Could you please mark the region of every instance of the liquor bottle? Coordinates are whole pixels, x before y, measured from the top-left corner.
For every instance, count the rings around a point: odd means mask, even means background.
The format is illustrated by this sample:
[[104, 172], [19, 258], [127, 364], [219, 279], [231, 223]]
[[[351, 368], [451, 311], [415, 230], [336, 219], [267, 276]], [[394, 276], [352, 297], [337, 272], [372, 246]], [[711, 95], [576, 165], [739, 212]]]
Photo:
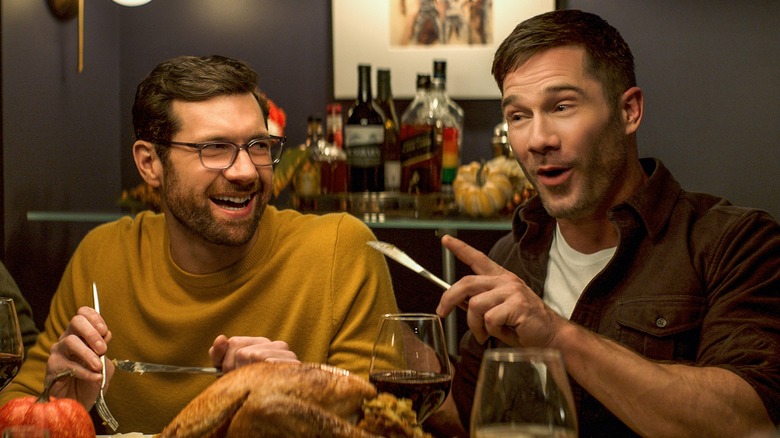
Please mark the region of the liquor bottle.
[[320, 152], [318, 156], [320, 163], [321, 185], [321, 193], [326, 194], [343, 193], [348, 191], [348, 171], [347, 158], [343, 148], [343, 137], [342, 132], [343, 126], [343, 122], [341, 110], [341, 105], [337, 103], [327, 104], [326, 132], [326, 136], [320, 147]]
[[318, 161], [319, 149], [319, 145], [322, 134], [322, 119], [313, 115], [308, 117], [307, 122], [307, 137], [304, 143], [298, 146], [309, 154], [306, 159], [300, 166], [295, 173], [293, 180], [293, 186], [295, 193], [299, 198], [299, 202], [305, 202], [304, 198], [307, 198], [319, 195], [321, 191], [321, 180], [320, 167]]
[[441, 191], [441, 178], [443, 131], [446, 122], [453, 123], [448, 113], [441, 108], [435, 108], [432, 104], [430, 91], [431, 85], [430, 74], [418, 74], [416, 81], [416, 93], [414, 98], [402, 115], [400, 135], [401, 139], [401, 152], [402, 174], [401, 192], [410, 194], [433, 193]]
[[359, 78], [357, 99], [349, 110], [345, 130], [345, 148], [349, 169], [349, 187], [351, 192], [362, 192], [366, 191], [375, 192], [384, 191], [384, 171], [382, 161], [382, 148], [384, 140], [384, 124], [383, 117], [373, 102], [371, 87], [371, 67], [367, 64], [359, 64], [358, 69]]
[[446, 90], [446, 60], [434, 60], [433, 69], [432, 92], [433, 106], [442, 106], [449, 113], [455, 124], [444, 128], [443, 152], [442, 161], [442, 190], [445, 191], [451, 189], [451, 185], [455, 178], [460, 161], [460, 152], [462, 144], [462, 140], [464, 116], [464, 111], [455, 101], [451, 99]]
[[340, 149], [343, 149], [343, 126], [342, 107], [340, 103], [331, 103], [326, 106], [326, 133], [327, 131], [326, 140]]
[[382, 112], [384, 117], [384, 142], [382, 152], [382, 156], [384, 167], [384, 191], [397, 192], [400, 190], [401, 178], [399, 123], [392, 94], [390, 70], [384, 69], [377, 70], [378, 86], [376, 104]]
[[493, 133], [491, 150], [493, 158], [504, 156], [512, 158], [511, 151], [508, 142], [508, 125], [505, 120], [495, 125]]

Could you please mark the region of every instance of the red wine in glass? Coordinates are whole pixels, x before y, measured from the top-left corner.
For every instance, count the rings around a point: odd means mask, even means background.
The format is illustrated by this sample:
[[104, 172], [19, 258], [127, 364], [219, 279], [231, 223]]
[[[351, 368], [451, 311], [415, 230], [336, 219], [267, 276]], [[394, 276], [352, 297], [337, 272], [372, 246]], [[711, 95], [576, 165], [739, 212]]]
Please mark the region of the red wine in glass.
[[398, 370], [396, 371], [387, 371], [370, 375], [370, 382], [374, 384], [379, 392], [386, 392], [394, 395], [398, 398], [405, 398], [411, 400], [415, 411], [418, 415], [418, 419], [425, 419], [437, 409], [444, 401], [450, 389], [451, 379], [450, 375], [410, 370]]
[[17, 355], [12, 355], [5, 353], [0, 353], [0, 390], [7, 386], [16, 375], [22, 364], [22, 357]]
[[374, 345], [369, 371], [369, 379], [376, 387], [379, 392], [389, 393], [397, 397], [411, 400], [419, 423], [423, 422], [441, 406], [449, 393], [452, 377], [452, 373], [440, 318], [434, 314], [413, 313], [383, 314]]
[[9, 298], [0, 297], [0, 391], [11, 382], [18, 372], [23, 360], [24, 348], [22, 343], [21, 334], [16, 311], [13, 300]]

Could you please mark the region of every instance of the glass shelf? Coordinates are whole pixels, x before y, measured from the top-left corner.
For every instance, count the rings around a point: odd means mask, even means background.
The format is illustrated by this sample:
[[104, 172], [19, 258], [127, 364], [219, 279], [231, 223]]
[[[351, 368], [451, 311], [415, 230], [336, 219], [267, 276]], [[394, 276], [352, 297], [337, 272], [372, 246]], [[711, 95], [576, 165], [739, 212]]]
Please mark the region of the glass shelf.
[[[445, 229], [498, 231], [511, 229], [511, 220], [507, 218], [481, 219], [461, 218], [423, 219], [386, 217], [379, 213], [365, 213], [360, 219], [371, 228], [384, 229]], [[85, 223], [103, 223], [113, 221], [129, 214], [130, 213], [106, 212], [89, 212], [85, 211], [79, 212], [55, 211], [27, 211], [27, 220], [31, 222], [62, 222]]]
[[28, 221], [33, 222], [70, 222], [93, 223], [100, 223], [109, 222], [120, 218], [128, 214], [116, 212], [89, 212], [85, 211], [79, 212], [57, 211], [28, 211], [26, 216]]
[[[323, 214], [333, 212], [347, 212], [359, 218], [371, 228], [402, 229], [476, 230], [511, 230], [511, 217], [507, 215], [487, 218], [471, 218], [460, 213], [451, 194], [408, 195], [384, 192], [371, 193], [367, 192], [358, 194], [350, 193], [325, 195], [303, 198], [292, 196], [287, 205], [276, 205], [279, 209], [292, 208], [304, 213]], [[129, 212], [51, 211], [27, 211], [27, 220], [33, 222], [59, 222], [102, 223], [112, 221], [130, 214]]]
[[347, 212], [361, 219], [371, 228], [417, 229], [500, 230], [511, 230], [511, 217], [507, 215], [487, 218], [472, 218], [460, 213], [452, 194], [440, 193], [413, 195], [385, 192], [328, 194], [311, 197], [291, 196], [289, 207], [305, 213]]
[[[380, 213], [367, 213], [359, 218], [371, 228], [420, 229], [427, 229], [431, 230], [440, 229], [471, 230], [499, 231], [512, 229], [512, 223], [509, 218], [480, 219], [460, 218], [420, 219], [412, 219], [385, 217]], [[27, 220], [31, 222], [68, 222], [99, 223], [110, 222], [130, 214], [128, 213], [121, 213], [86, 211], [41, 211], [27, 211]]]

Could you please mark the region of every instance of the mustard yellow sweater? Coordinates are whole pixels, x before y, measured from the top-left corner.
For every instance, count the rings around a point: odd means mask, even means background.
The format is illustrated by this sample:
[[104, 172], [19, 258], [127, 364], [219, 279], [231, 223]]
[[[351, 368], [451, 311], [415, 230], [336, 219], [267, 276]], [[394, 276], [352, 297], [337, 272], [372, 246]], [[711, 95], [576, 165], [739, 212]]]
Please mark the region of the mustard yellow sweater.
[[[92, 306], [92, 281], [96, 282], [100, 295], [101, 312], [113, 335], [106, 358], [195, 366], [211, 366], [207, 350], [220, 333], [229, 336], [259, 336], [286, 341], [301, 361], [331, 364], [367, 376], [374, 337], [382, 314], [397, 311], [389, 271], [383, 256], [365, 244], [375, 236], [366, 225], [348, 214], [306, 215], [269, 206], [262, 217], [258, 242], [244, 260], [218, 273], [194, 276], [178, 268], [171, 259], [164, 216], [147, 212], [97, 227], [84, 238], [68, 265], [52, 302], [45, 328], [13, 383], [2, 393], [1, 404], [9, 399], [41, 392], [48, 353], [80, 306]], [[199, 375], [131, 374], [116, 370], [107, 392], [107, 403], [120, 424], [120, 432], [158, 433], [192, 399], [216, 378]]]

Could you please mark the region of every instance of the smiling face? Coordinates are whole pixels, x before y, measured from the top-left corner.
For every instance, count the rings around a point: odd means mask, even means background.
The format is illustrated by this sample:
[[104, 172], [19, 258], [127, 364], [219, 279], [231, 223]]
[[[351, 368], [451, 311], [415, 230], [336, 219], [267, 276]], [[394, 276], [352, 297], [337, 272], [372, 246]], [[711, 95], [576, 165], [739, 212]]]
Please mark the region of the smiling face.
[[[240, 151], [233, 165], [226, 170], [210, 170], [202, 166], [196, 148], [170, 146], [169, 155], [163, 166], [163, 182], [161, 187], [164, 209], [173, 234], [188, 235], [215, 245], [230, 246], [242, 246], [253, 241], [264, 209], [270, 199], [273, 173], [272, 166], [259, 167], [254, 165], [245, 150]], [[172, 107], [173, 115], [180, 127], [170, 140], [195, 143], [220, 140], [242, 145], [255, 138], [268, 135], [262, 112], [256, 99], [251, 93], [220, 96], [205, 101], [193, 102], [174, 99]]]
[[635, 156], [628, 134], [633, 134], [633, 126], [629, 129], [623, 121], [624, 112], [608, 103], [602, 84], [586, 73], [584, 49], [574, 46], [563, 46], [540, 51], [517, 68], [507, 74], [503, 83], [503, 113], [508, 123], [508, 137], [514, 154], [537, 190], [545, 208], [551, 216], [561, 219], [577, 220], [604, 216], [608, 208], [629, 196], [635, 187], [626, 187], [627, 173], [637, 166], [630, 166]]

